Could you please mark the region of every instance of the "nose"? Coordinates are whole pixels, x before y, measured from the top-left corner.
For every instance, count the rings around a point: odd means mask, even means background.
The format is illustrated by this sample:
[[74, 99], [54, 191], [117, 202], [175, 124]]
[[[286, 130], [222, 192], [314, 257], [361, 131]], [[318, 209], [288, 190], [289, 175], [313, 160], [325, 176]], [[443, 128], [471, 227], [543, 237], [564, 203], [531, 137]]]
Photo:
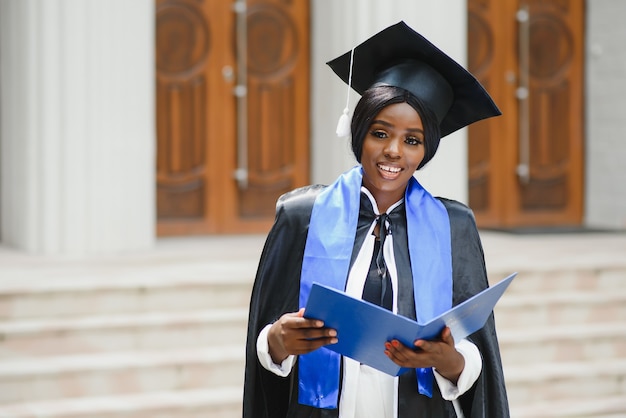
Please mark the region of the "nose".
[[386, 158], [395, 159], [400, 158], [401, 154], [401, 143], [399, 138], [393, 138], [389, 139], [386, 144], [384, 150], [384, 154]]

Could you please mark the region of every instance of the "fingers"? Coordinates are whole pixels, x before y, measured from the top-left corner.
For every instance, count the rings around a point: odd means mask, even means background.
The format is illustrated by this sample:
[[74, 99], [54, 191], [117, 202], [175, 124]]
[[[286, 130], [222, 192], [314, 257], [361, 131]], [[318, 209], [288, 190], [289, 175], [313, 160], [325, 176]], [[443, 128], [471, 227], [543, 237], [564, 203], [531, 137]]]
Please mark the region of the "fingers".
[[397, 340], [392, 340], [385, 343], [385, 354], [395, 363], [404, 367], [428, 367], [423, 365], [415, 366], [415, 364], [425, 364], [422, 353], [420, 353], [411, 348], [406, 346]]
[[323, 321], [320, 320], [304, 318], [304, 308], [302, 308], [297, 312], [284, 314], [277, 322], [279, 322], [284, 326], [292, 328], [322, 328], [324, 325]]
[[323, 328], [324, 329], [297, 329], [297, 331], [283, 334], [283, 343], [287, 352], [294, 355], [305, 354], [326, 345], [338, 343], [337, 334], [335, 330]]
[[454, 340], [448, 327], [445, 327], [440, 335], [440, 339], [428, 341], [429, 340], [416, 340], [412, 346], [407, 346], [396, 340], [391, 340], [385, 344], [385, 354], [395, 363], [403, 367], [415, 368], [426, 367], [437, 367], [438, 365], [447, 364], [450, 358], [458, 354], [454, 346]]
[[452, 336], [450, 328], [445, 326], [440, 334], [440, 339], [436, 340], [417, 340], [413, 343], [415, 347], [426, 352], [439, 352], [441, 348], [439, 344], [444, 343], [448, 346], [454, 348], [455, 345], [453, 336]]
[[297, 312], [284, 314], [273, 324], [269, 334], [270, 342], [270, 348], [277, 347], [276, 351], [291, 355], [304, 354], [326, 345], [338, 343], [336, 330], [324, 327], [323, 321], [312, 319], [303, 318], [304, 308]]
[[293, 341], [290, 347], [292, 354], [305, 354], [315, 350], [321, 347], [332, 344], [336, 344], [339, 340], [334, 336], [325, 336], [320, 338], [312, 339], [301, 339]]

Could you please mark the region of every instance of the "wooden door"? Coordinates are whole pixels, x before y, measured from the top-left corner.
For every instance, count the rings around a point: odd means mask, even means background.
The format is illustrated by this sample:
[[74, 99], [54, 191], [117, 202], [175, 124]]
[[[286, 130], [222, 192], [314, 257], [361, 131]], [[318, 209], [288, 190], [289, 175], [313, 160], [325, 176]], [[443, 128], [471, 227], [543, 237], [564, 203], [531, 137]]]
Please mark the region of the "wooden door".
[[309, 42], [308, 1], [297, 2], [272, 0], [226, 1], [198, 0], [156, 0], [157, 150], [157, 234], [164, 235], [222, 233], [266, 232], [273, 221], [276, 199], [284, 192], [307, 183], [309, 172]]
[[478, 123], [469, 128], [469, 182], [470, 204], [475, 213], [479, 226], [503, 228], [559, 226], [578, 226], [582, 223], [584, 126], [583, 115], [583, 66], [584, 0], [469, 0], [468, 5], [468, 42], [469, 68], [488, 89], [503, 112], [503, 116]]

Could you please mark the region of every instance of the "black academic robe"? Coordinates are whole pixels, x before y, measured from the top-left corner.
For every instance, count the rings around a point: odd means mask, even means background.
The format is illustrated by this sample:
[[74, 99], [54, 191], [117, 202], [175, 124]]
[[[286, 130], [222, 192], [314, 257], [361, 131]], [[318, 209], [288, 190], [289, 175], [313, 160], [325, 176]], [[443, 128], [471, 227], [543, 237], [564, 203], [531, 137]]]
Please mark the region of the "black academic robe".
[[[268, 324], [274, 322], [285, 313], [298, 311], [300, 275], [310, 216], [315, 198], [324, 187], [317, 185], [297, 189], [282, 196], [278, 201], [275, 222], [267, 238], [261, 257], [251, 297], [247, 338], [243, 412], [243, 418], [329, 418], [338, 416], [338, 409], [318, 409], [298, 404], [297, 362], [289, 377], [280, 377], [264, 369], [259, 363], [256, 352], [256, 342], [259, 332]], [[451, 229], [453, 281], [453, 306], [460, 303], [488, 286], [483, 251], [472, 212], [458, 201], [440, 199], [448, 211]], [[471, 389], [459, 398], [466, 418], [509, 418], [509, 411], [493, 315], [482, 329], [468, 337], [479, 349], [483, 362], [481, 375]], [[432, 399], [418, 394], [415, 372], [410, 371], [400, 376], [398, 418], [437, 417], [456, 417], [452, 402], [443, 400], [435, 381]], [[411, 277], [410, 263], [407, 244], [405, 211], [403, 203], [392, 212], [394, 251], [399, 277]], [[371, 223], [371, 204], [366, 196], [361, 197], [361, 208], [352, 258], [353, 262]], [[415, 319], [412, 282], [400, 280], [397, 289], [399, 314]]]

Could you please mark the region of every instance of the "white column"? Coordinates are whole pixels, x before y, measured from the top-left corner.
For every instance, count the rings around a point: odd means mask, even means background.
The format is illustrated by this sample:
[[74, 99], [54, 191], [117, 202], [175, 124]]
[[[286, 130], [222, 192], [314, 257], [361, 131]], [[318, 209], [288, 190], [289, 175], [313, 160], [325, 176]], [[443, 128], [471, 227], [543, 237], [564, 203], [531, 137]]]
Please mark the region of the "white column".
[[[336, 123], [346, 103], [346, 87], [325, 64], [383, 28], [402, 20], [462, 64], [466, 66], [467, 20], [467, 5], [465, 0], [449, 0], [441, 2], [422, 0], [391, 0], [387, 1], [371, 0], [314, 0], [312, 4], [312, 85], [316, 86], [312, 91], [312, 136], [313, 182], [328, 183], [355, 163], [348, 139], [338, 139], [335, 134]], [[418, 172], [417, 178], [431, 193], [467, 202], [467, 130], [462, 130], [443, 139], [435, 158], [423, 169]], [[359, 97], [356, 93], [352, 93], [350, 106], [351, 112]]]
[[626, 151], [624, 115], [624, 102], [626, 95], [626, 51], [623, 46], [623, 42], [626, 37], [626, 27], [623, 23], [623, 18], [626, 13], [626, 3], [622, 0], [596, 0], [587, 2], [586, 31], [586, 58], [585, 77], [586, 81], [585, 112], [586, 135], [585, 164], [586, 181], [585, 186], [585, 225], [591, 227], [626, 230]]
[[3, 244], [35, 253], [81, 255], [150, 247], [155, 241], [155, 194], [154, 51], [154, 0], [0, 0], [0, 238]]

